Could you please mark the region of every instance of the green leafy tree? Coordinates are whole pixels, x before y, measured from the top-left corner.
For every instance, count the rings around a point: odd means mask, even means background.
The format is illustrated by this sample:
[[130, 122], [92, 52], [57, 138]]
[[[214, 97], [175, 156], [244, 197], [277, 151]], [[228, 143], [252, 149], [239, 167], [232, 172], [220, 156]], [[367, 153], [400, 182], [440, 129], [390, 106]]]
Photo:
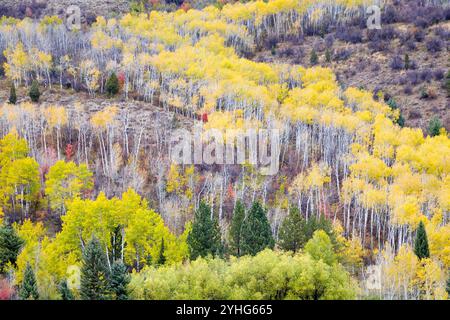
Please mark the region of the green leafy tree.
[[162, 238], [161, 241], [161, 246], [159, 254], [157, 263], [159, 264], [157, 265], [164, 265], [166, 261], [165, 252], [164, 242], [164, 238]]
[[37, 300], [39, 297], [39, 295], [36, 280], [34, 272], [30, 264], [28, 262], [27, 264], [24, 273], [22, 284], [20, 288], [19, 295], [20, 299], [25, 300], [33, 299]]
[[38, 102], [41, 94], [39, 90], [39, 85], [37, 81], [35, 80], [33, 80], [32, 84], [29, 91], [29, 95], [32, 101], [34, 102]]
[[313, 259], [317, 260], [321, 260], [325, 263], [329, 265], [334, 264], [337, 260], [336, 254], [335, 254], [332, 241], [325, 231], [321, 230], [314, 231], [313, 238], [306, 243], [305, 248], [305, 252], [309, 254]]
[[416, 232], [416, 236], [414, 246], [414, 251], [418, 258], [421, 259], [428, 258], [431, 256], [430, 255], [427, 236], [426, 232], [425, 227], [422, 221], [421, 221]]
[[46, 176], [47, 179], [45, 183], [45, 192], [48, 196], [51, 208], [60, 214], [64, 214], [66, 211], [66, 201], [76, 197], [80, 197], [90, 191], [93, 187], [92, 174], [85, 164], [78, 165], [73, 162], [67, 162], [60, 160], [55, 163], [49, 170], [48, 174]]
[[247, 216], [242, 223], [240, 243], [241, 249], [241, 255], [254, 255], [266, 248], [272, 249], [274, 246], [274, 240], [272, 234], [270, 225], [266, 215], [266, 211], [262, 207], [260, 203], [256, 201], [253, 204]]
[[430, 121], [429, 123], [428, 130], [430, 136], [436, 136], [440, 134], [440, 131], [442, 127], [442, 123], [438, 117], [433, 117]]
[[111, 269], [110, 286], [111, 291], [115, 300], [128, 300], [128, 294], [127, 287], [131, 279], [129, 274], [128, 274], [126, 266], [122, 262], [118, 261], [113, 264]]
[[70, 289], [69, 288], [66, 280], [62, 280], [58, 287], [58, 289], [62, 300], [74, 300], [74, 297]]
[[17, 257], [22, 246], [24, 242], [17, 234], [14, 228], [5, 224], [0, 227], [0, 273], [8, 263], [15, 265]]
[[240, 256], [240, 245], [241, 229], [243, 221], [245, 218], [245, 208], [242, 202], [238, 199], [235, 206], [231, 223], [229, 233], [230, 253], [235, 256]]
[[81, 298], [85, 300], [106, 300], [109, 296], [109, 286], [108, 282], [110, 273], [108, 268], [106, 255], [99, 240], [94, 237], [87, 245], [83, 253], [83, 262], [81, 270], [81, 285], [80, 290]]
[[12, 83], [10, 88], [9, 103], [12, 104], [16, 104], [17, 100], [16, 90], [15, 87], [14, 83]]
[[208, 255], [219, 255], [223, 252], [223, 248], [220, 231], [217, 220], [211, 213], [211, 209], [207, 204], [202, 201], [199, 206], [195, 214], [194, 220], [191, 231], [188, 236], [187, 243], [189, 247], [190, 257], [194, 260], [199, 257], [204, 257]]
[[119, 81], [117, 75], [113, 72], [107, 80], [106, 85], [106, 89], [108, 96], [112, 96], [116, 95], [119, 91]]
[[307, 241], [305, 233], [306, 227], [306, 220], [302, 217], [298, 208], [294, 206], [290, 211], [287, 217], [283, 221], [280, 227], [278, 245], [282, 250], [291, 251], [295, 252], [302, 248]]

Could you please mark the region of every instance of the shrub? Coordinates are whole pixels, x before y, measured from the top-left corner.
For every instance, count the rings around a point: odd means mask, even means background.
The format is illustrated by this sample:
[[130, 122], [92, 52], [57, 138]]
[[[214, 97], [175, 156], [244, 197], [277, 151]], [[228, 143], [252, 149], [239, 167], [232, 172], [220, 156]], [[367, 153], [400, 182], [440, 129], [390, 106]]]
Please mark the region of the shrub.
[[336, 31], [336, 38], [342, 41], [348, 42], [354, 44], [362, 42], [363, 35], [361, 29], [357, 28], [339, 27]]
[[445, 75], [443, 70], [441, 69], [435, 69], [433, 72], [433, 76], [436, 81], [440, 81], [440, 80], [444, 79], [444, 77]]
[[400, 70], [404, 68], [404, 63], [401, 57], [397, 55], [393, 57], [390, 63], [390, 65], [391, 69], [396, 70]]
[[37, 81], [35, 80], [33, 80], [32, 84], [29, 91], [29, 95], [32, 101], [34, 102], [38, 102], [41, 94], [40, 93], [39, 89], [39, 85]]
[[410, 93], [411, 95], [413, 91], [411, 86], [407, 85], [409, 86], [405, 86], [403, 90], [404, 94], [410, 95]]
[[420, 72], [420, 79], [423, 81], [430, 82], [432, 80], [433, 76], [433, 72], [428, 68], [424, 69]]
[[331, 48], [333, 46], [335, 39], [333, 35], [332, 34], [328, 34], [325, 38], [324, 41], [325, 39], [325, 44], [327, 48]]
[[339, 61], [347, 60], [352, 55], [353, 51], [350, 49], [344, 49], [346, 48], [335, 51], [334, 60]]
[[409, 71], [406, 76], [407, 76], [408, 82], [412, 85], [416, 85], [420, 83], [420, 77], [418, 72], [416, 71]]
[[442, 49], [443, 45], [443, 41], [438, 38], [434, 37], [433, 37], [426, 42], [426, 47], [428, 51], [433, 53], [440, 52]]

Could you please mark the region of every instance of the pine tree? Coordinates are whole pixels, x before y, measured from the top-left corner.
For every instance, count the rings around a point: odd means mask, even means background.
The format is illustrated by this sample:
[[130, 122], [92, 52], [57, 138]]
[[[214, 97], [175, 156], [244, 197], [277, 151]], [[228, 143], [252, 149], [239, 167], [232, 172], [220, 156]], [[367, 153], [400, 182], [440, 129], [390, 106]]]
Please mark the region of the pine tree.
[[242, 202], [238, 199], [235, 206], [231, 223], [229, 233], [230, 250], [232, 255], [239, 257], [240, 255], [240, 237], [242, 224], [245, 217], [245, 208]]
[[267, 218], [265, 210], [262, 207], [259, 202], [255, 201], [253, 204], [247, 216], [242, 223], [240, 243], [241, 249], [241, 255], [254, 255], [266, 248], [274, 248], [274, 240], [272, 234], [270, 225]]
[[9, 103], [12, 104], [16, 104], [17, 100], [16, 90], [15, 87], [14, 83], [12, 83], [10, 89]]
[[114, 72], [113, 72], [106, 82], [106, 90], [108, 94], [108, 96], [112, 96], [116, 95], [119, 91], [119, 82], [118, 78]]
[[80, 292], [82, 300], [102, 300], [107, 299], [109, 294], [108, 289], [108, 284], [109, 272], [106, 255], [98, 239], [94, 237], [87, 245], [83, 253], [83, 262], [81, 270], [81, 285]]
[[130, 281], [130, 275], [128, 274], [126, 266], [122, 262], [118, 261], [113, 264], [111, 273], [110, 282], [110, 288], [115, 300], [128, 300], [128, 294], [127, 287]]
[[283, 250], [291, 251], [295, 252], [302, 248], [307, 241], [305, 233], [306, 222], [301, 215], [299, 210], [296, 206], [290, 210], [290, 211], [287, 217], [283, 221], [280, 228], [279, 233], [279, 247]]
[[311, 52], [310, 61], [311, 65], [316, 65], [318, 62], [318, 56], [315, 50], [313, 49]]
[[74, 300], [74, 297], [70, 289], [69, 288], [66, 280], [63, 280], [59, 285], [58, 289], [62, 300]]
[[161, 242], [160, 253], [159, 251], [158, 262], [157, 260], [158, 265], [164, 265], [166, 261], [165, 252], [164, 242], [164, 238], [162, 238]]
[[38, 102], [41, 94], [40, 93], [39, 89], [39, 85], [37, 81], [35, 80], [33, 80], [32, 84], [29, 91], [29, 95], [32, 101], [34, 102]]
[[202, 201], [199, 206], [195, 214], [192, 230], [188, 236], [187, 241], [189, 248], [191, 259], [195, 260], [198, 257], [204, 257], [208, 255], [215, 255], [220, 254], [223, 250], [220, 231], [217, 221], [211, 214], [211, 208]]
[[0, 228], [0, 272], [2, 271], [6, 264], [10, 263], [13, 265], [15, 265], [17, 257], [21, 248], [24, 243], [22, 239], [18, 236], [15, 230], [11, 226], [3, 225]]
[[415, 242], [414, 247], [414, 251], [418, 258], [420, 259], [429, 258], [430, 256], [429, 248], [428, 243], [425, 227], [422, 221], [419, 224], [416, 234]]
[[37, 300], [39, 297], [36, 280], [33, 270], [30, 265], [31, 264], [27, 263], [24, 273], [24, 276], [21, 287], [20, 286], [19, 296], [22, 300], [26, 300], [33, 299]]

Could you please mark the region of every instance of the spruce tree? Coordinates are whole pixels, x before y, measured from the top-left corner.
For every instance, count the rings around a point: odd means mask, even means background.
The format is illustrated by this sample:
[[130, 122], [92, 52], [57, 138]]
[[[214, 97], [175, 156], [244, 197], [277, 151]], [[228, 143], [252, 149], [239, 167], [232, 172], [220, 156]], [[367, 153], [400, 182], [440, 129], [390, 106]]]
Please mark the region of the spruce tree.
[[327, 63], [330, 63], [332, 60], [331, 52], [328, 48], [325, 53], [325, 58]]
[[35, 80], [33, 80], [32, 84], [29, 91], [29, 95], [32, 101], [34, 102], [38, 102], [40, 97], [39, 85], [37, 81]]
[[10, 91], [9, 102], [11, 104], [16, 104], [17, 100], [16, 90], [15, 87], [14, 83], [11, 83]]
[[410, 69], [410, 59], [408, 54], [406, 53], [404, 57], [404, 69], [406, 70]]
[[58, 289], [62, 300], [74, 300], [74, 297], [70, 289], [69, 288], [66, 280], [62, 280], [58, 287]]
[[247, 216], [242, 223], [240, 243], [241, 251], [241, 255], [255, 255], [266, 248], [274, 248], [274, 240], [272, 234], [270, 225], [267, 218], [266, 213], [259, 202], [255, 201], [253, 204]]
[[2, 271], [6, 264], [10, 263], [13, 265], [15, 265], [17, 257], [21, 248], [24, 243], [22, 239], [17, 235], [16, 231], [12, 227], [5, 224], [0, 226], [0, 272]]
[[166, 261], [165, 252], [164, 242], [164, 238], [162, 238], [161, 242], [160, 253], [159, 251], [158, 262], [157, 260], [158, 265], [164, 265]]
[[116, 95], [119, 91], [119, 82], [118, 78], [114, 72], [113, 72], [107, 80], [106, 85], [106, 89], [108, 96], [112, 96]]
[[115, 300], [128, 300], [128, 294], [127, 287], [130, 281], [130, 275], [128, 274], [126, 266], [122, 262], [118, 261], [113, 264], [111, 273], [110, 282], [110, 288], [112, 293]]
[[305, 233], [306, 222], [301, 215], [299, 210], [296, 206], [290, 210], [290, 211], [287, 217], [283, 221], [280, 228], [279, 233], [279, 246], [282, 250], [291, 251], [295, 252], [302, 248], [307, 241]]
[[27, 264], [24, 273], [22, 284], [19, 291], [19, 295], [20, 299], [25, 300], [33, 299], [37, 300], [39, 297], [36, 280], [33, 270], [30, 264], [28, 262]]
[[83, 253], [83, 262], [81, 270], [81, 283], [80, 292], [82, 300], [102, 300], [107, 299], [109, 294], [108, 290], [109, 272], [106, 255], [98, 239], [94, 237], [87, 245]]
[[240, 255], [240, 238], [242, 223], [245, 218], [245, 208], [242, 202], [238, 199], [235, 206], [231, 223], [229, 233], [230, 250], [230, 254], [239, 257]]
[[428, 130], [430, 136], [436, 136], [440, 134], [440, 131], [442, 127], [442, 123], [438, 117], [434, 117], [430, 120]]
[[315, 50], [313, 49], [311, 52], [310, 61], [311, 65], [316, 65], [318, 62], [318, 56]]
[[199, 206], [195, 214], [191, 232], [189, 234], [187, 240], [191, 259], [194, 260], [199, 257], [204, 257], [208, 255], [215, 255], [220, 254], [223, 250], [220, 231], [217, 221], [211, 214], [211, 208], [202, 201]]
[[416, 236], [414, 246], [414, 251], [418, 258], [420, 259], [429, 258], [430, 256], [429, 248], [428, 243], [425, 227], [422, 221], [420, 221], [416, 234]]

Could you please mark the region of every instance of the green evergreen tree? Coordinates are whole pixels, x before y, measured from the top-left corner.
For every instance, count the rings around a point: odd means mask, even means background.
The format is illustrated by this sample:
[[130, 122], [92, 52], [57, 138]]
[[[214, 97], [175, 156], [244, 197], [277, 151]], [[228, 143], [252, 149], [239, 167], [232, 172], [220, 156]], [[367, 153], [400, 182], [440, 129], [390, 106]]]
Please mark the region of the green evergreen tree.
[[16, 104], [17, 100], [16, 90], [15, 87], [14, 83], [11, 83], [10, 91], [9, 102], [11, 104]]
[[438, 117], [433, 117], [430, 121], [428, 129], [429, 135], [433, 137], [434, 136], [436, 136], [440, 134], [440, 130], [442, 127], [442, 123]]
[[74, 297], [70, 289], [69, 288], [66, 280], [63, 280], [59, 285], [58, 289], [62, 300], [74, 300]]
[[29, 91], [29, 95], [32, 101], [34, 102], [38, 102], [41, 94], [40, 93], [39, 89], [39, 85], [37, 81], [38, 80], [33, 80], [32, 84]]
[[410, 59], [408, 54], [406, 53], [404, 57], [404, 69], [406, 70], [410, 69]]
[[428, 243], [426, 231], [423, 223], [422, 220], [419, 224], [416, 234], [416, 236], [414, 246], [414, 251], [418, 258], [420, 259], [429, 258], [430, 256], [429, 248]]
[[164, 265], [166, 261], [165, 253], [164, 238], [162, 238], [161, 241], [161, 245], [159, 254], [157, 263], [159, 264], [157, 265]]
[[94, 237], [87, 245], [83, 253], [83, 261], [81, 271], [81, 283], [80, 292], [82, 300], [103, 300], [109, 298], [108, 283], [110, 273], [108, 268], [106, 255], [98, 239]]
[[110, 282], [110, 288], [112, 293], [115, 300], [128, 300], [128, 294], [127, 287], [129, 283], [131, 278], [127, 271], [126, 265], [118, 261], [113, 264], [111, 273]]
[[5, 224], [0, 227], [0, 273], [3, 269], [8, 263], [15, 265], [17, 257], [23, 244], [24, 244], [23, 240], [19, 237], [14, 229], [14, 228]]
[[325, 58], [327, 63], [330, 63], [332, 61], [332, 57], [331, 52], [328, 48], [325, 53]]
[[318, 56], [315, 50], [313, 49], [311, 52], [310, 61], [311, 65], [316, 65], [318, 62]]
[[405, 120], [399, 107], [397, 103], [394, 99], [395, 98], [390, 98], [387, 103], [390, 107], [393, 110], [397, 110], [397, 108], [400, 112], [399, 113], [399, 117], [396, 121], [397, 124], [402, 127], [404, 126]]
[[20, 299], [25, 300], [33, 299], [37, 300], [39, 297], [36, 280], [33, 269], [29, 263], [27, 263], [24, 273], [22, 284], [19, 291], [19, 295]]
[[187, 241], [189, 248], [191, 260], [194, 260], [198, 257], [204, 257], [208, 255], [216, 255], [223, 252], [223, 248], [220, 231], [217, 220], [211, 214], [211, 208], [202, 201], [199, 206], [195, 214], [191, 232], [188, 236]]
[[119, 82], [118, 78], [114, 72], [113, 72], [107, 80], [106, 85], [106, 91], [108, 94], [108, 96], [112, 96], [116, 95], [119, 91]]
[[278, 237], [279, 237], [278, 241], [279, 247], [283, 250], [296, 252], [297, 251], [304, 246], [307, 240], [305, 234], [306, 222], [304, 218], [302, 217], [298, 208], [294, 206], [290, 211], [287, 217], [283, 221], [280, 227]]
[[242, 224], [245, 217], [245, 208], [242, 202], [238, 199], [235, 206], [231, 223], [229, 231], [230, 254], [239, 257], [240, 255], [240, 237]]
[[242, 223], [240, 243], [241, 249], [241, 255], [254, 255], [266, 248], [272, 249], [274, 246], [274, 240], [272, 234], [270, 225], [266, 215], [266, 211], [262, 207], [260, 203], [256, 201], [253, 204], [247, 216]]

